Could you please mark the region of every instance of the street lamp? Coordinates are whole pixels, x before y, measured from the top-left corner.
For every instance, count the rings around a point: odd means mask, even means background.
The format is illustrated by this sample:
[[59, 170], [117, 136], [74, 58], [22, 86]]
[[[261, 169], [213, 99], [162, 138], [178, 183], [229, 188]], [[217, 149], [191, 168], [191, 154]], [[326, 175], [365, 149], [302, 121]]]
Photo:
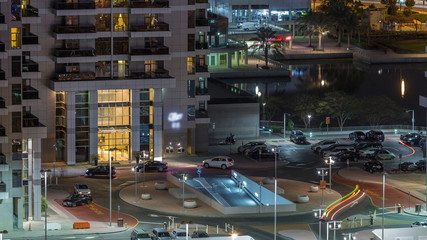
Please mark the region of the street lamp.
[[310, 132], [310, 124], [312, 115], [308, 114], [310, 115], [307, 115], [308, 121], [308, 128]]
[[276, 240], [277, 234], [277, 155], [279, 154], [280, 150], [276, 145], [274, 148], [273, 146], [273, 150], [275, 158], [275, 175], [274, 192], [275, 190], [274, 199], [274, 240]]
[[[112, 166], [112, 158], [113, 157], [109, 156], [109, 221], [110, 221], [109, 225], [111, 228], [112, 224], [112, 174], [111, 170]], [[112, 151], [119, 150], [115, 147], [109, 149], [109, 155], [110, 155]]]
[[284, 113], [284, 120], [283, 124], [284, 122], [283, 128], [284, 126], [283, 131], [283, 137], [285, 140], [286, 136], [286, 115], [289, 113]]
[[262, 103], [263, 109], [263, 114], [262, 119], [265, 120], [265, 107], [266, 103], [264, 102]]
[[314, 216], [319, 219], [319, 240], [321, 240], [321, 224], [322, 220], [321, 219], [325, 210], [326, 209], [315, 209], [313, 210], [314, 212]]
[[138, 185], [137, 178], [137, 171], [136, 169], [137, 165], [136, 165], [130, 169], [134, 172], [135, 191], [135, 202], [139, 201], [138, 200], [137, 193], [137, 183]]
[[406, 110], [406, 113], [411, 112], [412, 112], [412, 120], [411, 118], [412, 124], [412, 131], [414, 134], [415, 130], [414, 125], [415, 121], [414, 110]]
[[344, 236], [344, 240], [356, 240], [356, 237], [354, 233], [345, 233], [342, 235], [346, 235]]
[[182, 189], [182, 195], [183, 203], [183, 207], [184, 209], [185, 195], [185, 181], [186, 183], [188, 176], [187, 178], [187, 174], [182, 174], [182, 179], [180, 180], [183, 184]]
[[47, 210], [48, 206], [47, 201], [47, 173], [52, 171], [49, 169], [43, 169], [39, 171], [41, 172], [40, 173], [44, 175], [45, 192], [45, 240], [47, 240]]
[[332, 170], [332, 166], [335, 162], [336, 161], [332, 160], [332, 157], [329, 157], [329, 158], [325, 160], [325, 163], [329, 165], [329, 173], [330, 171], [329, 177], [330, 193], [332, 192], [331, 190], [332, 182], [331, 184]]
[[381, 225], [382, 229], [382, 235], [381, 239], [384, 239], [384, 216], [385, 200], [385, 185], [386, 175], [385, 168], [383, 168], [382, 186], [382, 221]]
[[322, 177], [321, 183], [320, 184], [320, 188], [322, 192], [322, 196], [321, 205], [319, 206], [323, 207], [325, 206], [324, 203], [324, 194], [325, 184], [326, 186], [324, 179], [324, 177], [328, 175], [328, 173], [327, 168], [317, 168], [317, 174]]
[[334, 231], [334, 240], [336, 240], [336, 230], [339, 230], [341, 227], [341, 222], [343, 221], [330, 221], [332, 222], [328, 222], [328, 225], [327, 238], [329, 237], [329, 229]]

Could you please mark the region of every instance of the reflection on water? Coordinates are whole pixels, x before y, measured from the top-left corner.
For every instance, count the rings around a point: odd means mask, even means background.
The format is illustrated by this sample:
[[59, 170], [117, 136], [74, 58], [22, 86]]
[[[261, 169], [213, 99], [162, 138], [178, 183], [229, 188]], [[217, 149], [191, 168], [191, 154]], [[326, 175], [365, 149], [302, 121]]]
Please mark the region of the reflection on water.
[[[425, 126], [426, 122], [426, 109], [419, 106], [419, 95], [427, 96], [427, 79], [424, 72], [427, 71], [427, 64], [384, 64], [370, 65], [364, 64], [350, 60], [343, 60], [329, 60], [307, 61], [294, 62], [286, 67], [290, 72], [290, 78], [258, 79], [239, 79], [234, 81], [229, 79], [226, 82], [253, 94], [255, 94], [256, 86], [265, 98], [274, 94], [281, 94], [285, 101], [296, 94], [304, 93], [319, 94], [331, 91], [340, 90], [359, 97], [376, 96], [385, 95], [404, 108], [415, 110], [415, 124]], [[410, 116], [407, 120], [401, 124], [410, 124]]]

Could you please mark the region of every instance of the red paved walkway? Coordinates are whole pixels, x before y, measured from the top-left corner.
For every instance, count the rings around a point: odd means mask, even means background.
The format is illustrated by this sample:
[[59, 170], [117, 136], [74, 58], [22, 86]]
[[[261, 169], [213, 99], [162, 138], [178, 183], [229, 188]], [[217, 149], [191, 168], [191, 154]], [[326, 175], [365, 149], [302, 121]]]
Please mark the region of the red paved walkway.
[[[343, 177], [338, 174], [334, 174], [332, 179], [336, 182], [347, 185], [351, 187], [356, 187], [354, 186], [359, 185], [360, 189], [366, 192], [372, 200], [373, 204], [379, 207], [382, 206], [382, 184], [365, 182], [361, 181], [355, 181], [347, 179]], [[385, 206], [395, 206], [396, 204], [400, 204], [404, 207], [409, 207], [409, 203], [412, 208], [416, 204], [424, 204], [424, 202], [413, 197], [411, 197], [407, 194], [393, 187], [391, 187], [386, 184], [385, 191]]]
[[[59, 203], [61, 207], [82, 221], [105, 222], [109, 224], [110, 221], [109, 216], [109, 210], [94, 203], [88, 204], [84, 204], [83, 206], [73, 207], [62, 207], [62, 200], [56, 199], [55, 201]], [[137, 219], [130, 215], [122, 213], [118, 216], [123, 219], [124, 224], [127, 224], [129, 228], [135, 227], [138, 223]], [[112, 223], [117, 225], [118, 212], [112, 211]]]

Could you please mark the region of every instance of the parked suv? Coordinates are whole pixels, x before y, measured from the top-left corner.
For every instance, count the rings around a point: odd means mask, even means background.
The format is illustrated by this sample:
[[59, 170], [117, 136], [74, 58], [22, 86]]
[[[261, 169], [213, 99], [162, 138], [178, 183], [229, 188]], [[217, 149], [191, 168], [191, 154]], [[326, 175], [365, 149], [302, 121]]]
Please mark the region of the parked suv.
[[364, 170], [370, 172], [370, 173], [377, 172], [382, 172], [384, 170], [383, 165], [382, 163], [376, 160], [372, 161], [371, 161], [364, 163]]
[[419, 146], [421, 139], [422, 141], [422, 136], [420, 134], [416, 133], [407, 133], [409, 134], [401, 135], [400, 138], [401, 142], [402, 142], [409, 145], [414, 146]]
[[255, 146], [262, 145], [266, 146], [264, 141], [252, 141], [254, 142], [249, 142], [243, 145], [238, 147], [237, 149], [238, 153], [245, 153], [245, 151], [247, 151], [251, 149], [251, 148]]
[[299, 143], [305, 143], [306, 141], [306, 137], [302, 131], [300, 130], [292, 130], [290, 136], [290, 141], [291, 141], [298, 144]]
[[152, 239], [157, 240], [170, 240], [172, 239], [169, 233], [166, 229], [162, 228], [154, 228], [152, 232], [153, 234]]
[[366, 136], [364, 132], [360, 131], [355, 131], [349, 134], [349, 139], [351, 140], [358, 141], [356, 142], [360, 141], [364, 141], [366, 138]]
[[152, 240], [151, 236], [150, 235], [150, 234], [145, 231], [141, 229], [134, 229], [131, 233], [130, 239], [133, 240]]
[[367, 132], [366, 133], [366, 140], [371, 141], [378, 141], [383, 142], [385, 138], [384, 133], [380, 130], [371, 130]]
[[[85, 176], [90, 176], [88, 177], [99, 175], [109, 176], [110, 172], [109, 167], [107, 166], [98, 166], [94, 168], [88, 168], [86, 171]], [[111, 173], [113, 177], [116, 173], [116, 170], [114, 166], [111, 167]]]

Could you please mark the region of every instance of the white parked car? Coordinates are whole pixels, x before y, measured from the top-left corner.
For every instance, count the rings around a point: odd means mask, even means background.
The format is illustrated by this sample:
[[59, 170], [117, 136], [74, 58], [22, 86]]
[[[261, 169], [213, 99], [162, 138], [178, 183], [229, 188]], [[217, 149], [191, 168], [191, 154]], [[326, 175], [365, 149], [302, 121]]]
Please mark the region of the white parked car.
[[234, 166], [234, 161], [231, 157], [225, 156], [217, 156], [210, 159], [207, 159], [202, 162], [202, 166], [206, 168], [213, 167], [225, 169], [229, 168], [233, 166]]
[[311, 149], [315, 152], [319, 153], [322, 149], [338, 143], [338, 140], [323, 140], [315, 144], [313, 144], [311, 145]]
[[377, 151], [381, 149], [377, 148], [371, 147], [372, 148], [368, 148], [359, 150], [359, 153], [361, 157], [365, 157], [369, 158], [374, 156]]
[[387, 150], [377, 150], [374, 155], [377, 160], [392, 160], [396, 158], [396, 155], [393, 153]]
[[349, 146], [337, 146], [337, 147], [331, 150], [325, 151], [323, 151], [323, 157], [326, 158], [327, 158], [339, 152], [348, 151], [356, 152], [355, 151], [355, 149], [353, 147]]
[[91, 193], [90, 189], [89, 188], [86, 184], [80, 183], [76, 183], [74, 186], [74, 193], [81, 195], [90, 195]]
[[[184, 229], [176, 228], [178, 229], [174, 229], [171, 233], [172, 240], [173, 239], [187, 239], [186, 237], [186, 233], [185, 229]], [[190, 237], [187, 238], [190, 239]]]

